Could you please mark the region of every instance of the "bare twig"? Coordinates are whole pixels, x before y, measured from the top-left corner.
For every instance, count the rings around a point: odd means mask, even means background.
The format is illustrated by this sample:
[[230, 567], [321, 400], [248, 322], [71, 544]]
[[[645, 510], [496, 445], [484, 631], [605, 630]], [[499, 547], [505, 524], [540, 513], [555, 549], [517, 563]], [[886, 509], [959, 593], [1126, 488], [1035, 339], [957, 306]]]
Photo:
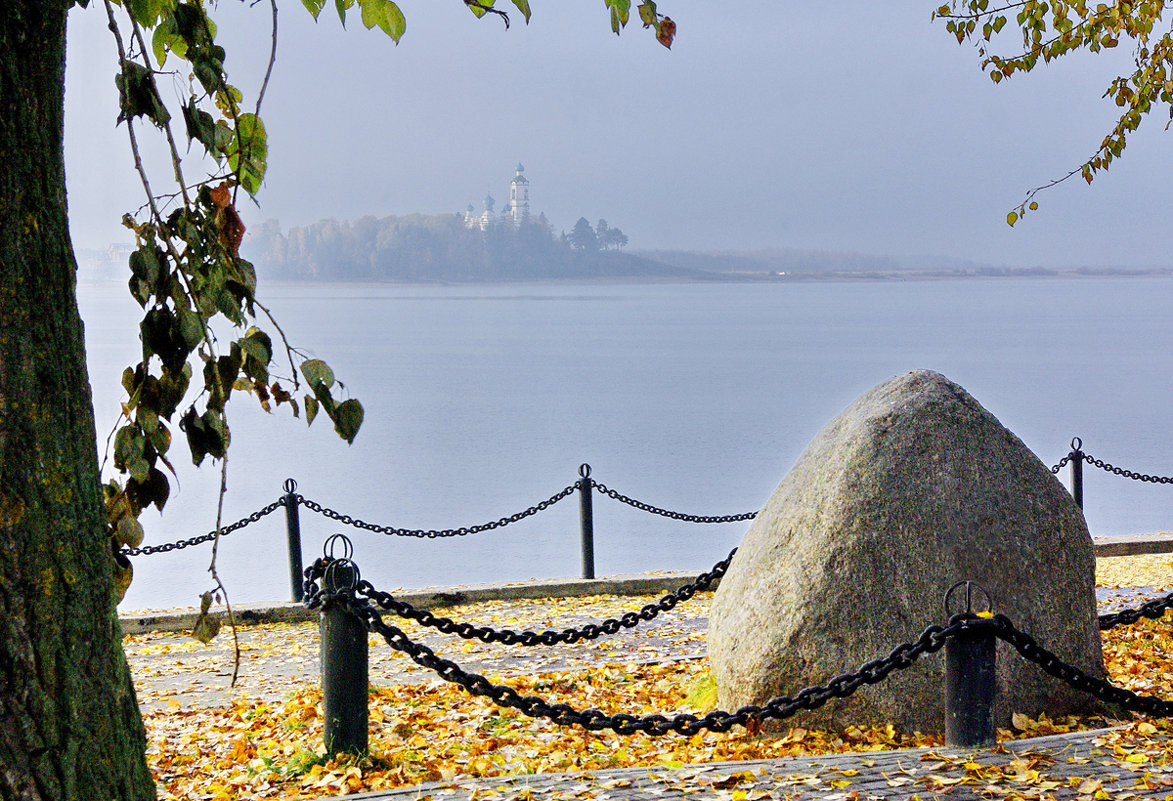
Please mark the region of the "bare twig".
[[295, 391], [300, 385], [297, 376], [297, 370], [293, 360], [293, 355], [296, 351], [290, 343], [284, 331], [275, 318], [270, 309], [258, 300], [254, 299], [254, 305], [262, 310], [279, 334], [289, 362], [291, 370], [291, 378]]
[[233, 637], [234, 649], [234, 663], [231, 684], [234, 688], [237, 679], [241, 662], [241, 652], [235, 619], [226, 588], [219, 576], [216, 566], [218, 547], [222, 533], [223, 505], [227, 490], [227, 478], [228, 456], [226, 451], [222, 458], [221, 475], [216, 520], [216, 534], [213, 540], [212, 557], [208, 570], [211, 574], [217, 589], [222, 595], [227, 612]]
[[270, 0], [272, 11], [272, 27], [270, 55], [265, 75], [259, 90], [254, 113], [259, 116], [261, 107], [272, 73], [276, 59], [277, 52], [278, 30], [278, 9], [276, 0]]
[[1017, 2], [1007, 3], [1006, 5], [969, 14], [955, 13], [937, 15], [937, 18], [967, 21], [968, 20], [974, 20], [999, 14], [1025, 5], [1029, 0], [1020, 0]]
[[[139, 175], [145, 192], [152, 219], [161, 224], [163, 220], [140, 154], [133, 118], [128, 117], [126, 121], [131, 148], [136, 171]], [[127, 53], [120, 30], [118, 26], [111, 0], [105, 0], [109, 22], [108, 27], [115, 38], [121, 63], [127, 59]], [[181, 256], [169, 236], [164, 241], [173, 260], [178, 266]], [[182, 184], [182, 178], [177, 164], [176, 171], [185, 202], [189, 202]], [[173, 157], [177, 157], [177, 153], [172, 142]], [[170, 129], [167, 125], [168, 138], [170, 138]], [[191, 290], [187, 288], [187, 293], [191, 298]], [[137, 26], [131, 18], [136, 31]], [[139, 40], [142, 47], [141, 34]], [[181, 278], [183, 273], [179, 270]]]
[[[175, 179], [186, 205], [191, 205], [182, 171], [182, 162], [169, 121], [161, 126], [167, 140], [171, 154]], [[152, 71], [152, 83], [154, 83], [154, 66], [142, 35], [141, 29], [134, 17], [130, 15], [133, 36], [138, 41], [139, 47], [142, 52], [142, 59], [146, 67]]]
[[[135, 169], [139, 176], [143, 185], [153, 217], [158, 218], [159, 216], [148, 176], [143, 165], [132, 118], [128, 117], [126, 121]], [[122, 62], [127, 60], [127, 54], [111, 0], [105, 0], [109, 22], [108, 27], [116, 40], [120, 63], [120, 71], [122, 68]]]
[[128, 419], [125, 413], [120, 412], [120, 414], [107, 437], [102, 460], [99, 469], [99, 476], [104, 472], [110, 453], [111, 443], [117, 432], [121, 423]]

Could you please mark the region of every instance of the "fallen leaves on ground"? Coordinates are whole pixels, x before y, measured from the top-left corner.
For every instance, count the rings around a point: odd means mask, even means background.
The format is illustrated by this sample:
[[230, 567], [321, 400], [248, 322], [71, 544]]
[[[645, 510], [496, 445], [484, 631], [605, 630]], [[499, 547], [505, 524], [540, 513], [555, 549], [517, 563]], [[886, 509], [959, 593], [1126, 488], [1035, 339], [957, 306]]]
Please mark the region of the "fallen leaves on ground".
[[1106, 588], [1151, 587], [1158, 590], [1168, 591], [1173, 588], [1173, 554], [1152, 554], [1136, 556], [1100, 557], [1096, 559], [1096, 581], [1098, 587]]
[[[149, 759], [163, 799], [311, 799], [453, 779], [630, 767], [665, 768], [704, 763], [941, 745], [935, 738], [885, 727], [854, 727], [840, 733], [795, 728], [773, 735], [735, 731], [655, 738], [586, 731], [530, 718], [437, 679], [421, 681], [424, 672], [380, 644], [371, 656], [395, 668], [387, 673], [408, 679], [381, 686], [373, 668], [369, 701], [372, 757], [327, 759], [322, 753], [322, 705], [318, 687], [281, 678], [280, 694], [263, 680], [219, 705], [202, 705], [182, 695], [186, 672], [210, 669], [198, 664], [205, 647], [149, 634], [125, 638], [135, 671], [172, 671], [171, 681], [144, 693]], [[678, 622], [666, 622], [655, 645], [596, 643], [575, 646], [582, 658], [564, 670], [527, 670], [533, 659], [505, 659], [502, 648], [452, 639], [441, 651], [461, 662], [472, 657], [504, 668], [488, 678], [557, 703], [637, 714], [705, 711], [713, 699], [712, 682], [705, 659], [665, 660], [665, 649], [703, 651], [703, 635]], [[922, 765], [885, 775], [888, 786], [947, 793], [956, 785], [972, 785], [988, 797], [1049, 798], [1060, 785], [1045, 772], [1047, 755], [1019, 755], [1002, 768], [930, 752]], [[1168, 620], [1145, 621], [1103, 633], [1105, 662], [1112, 681], [1140, 692], [1173, 696], [1173, 645]], [[1101, 737], [1108, 757], [1134, 771], [1136, 788], [1173, 793], [1173, 733], [1167, 720], [1138, 720]], [[448, 612], [456, 619], [522, 628], [561, 627], [580, 617], [610, 616], [641, 607], [649, 598], [598, 598], [536, 603], [479, 604]], [[253, 628], [249, 651], [258, 657], [300, 661], [316, 655], [316, 625], [275, 625]], [[1014, 715], [1014, 730], [999, 730], [1000, 741], [1073, 731], [1103, 722]], [[692, 776], [696, 785], [727, 789], [733, 798], [773, 798], [753, 789], [754, 772], [727, 772]], [[813, 784], [851, 799], [852, 770], [838, 775], [796, 774], [790, 784]], [[1083, 777], [1074, 788], [1079, 801], [1126, 799], [1130, 793], [1106, 792], [1105, 779]], [[709, 594], [691, 606], [691, 615], [707, 615]], [[527, 605], [547, 616], [530, 621], [521, 617]], [[151, 664], [169, 658], [166, 669]], [[404, 626], [414, 638], [423, 632]]]
[[[707, 732], [690, 737], [621, 736], [610, 732], [590, 732], [530, 718], [468, 694], [455, 685], [440, 681], [375, 688], [370, 692], [371, 749], [379, 760], [325, 759], [319, 756], [323, 734], [320, 690], [303, 686], [282, 702], [266, 704], [243, 698], [230, 708], [151, 712], [145, 715], [151, 742], [149, 757], [164, 799], [312, 798], [471, 776], [491, 776], [643, 766], [675, 767], [697, 762], [757, 759], [817, 753], [841, 753], [909, 747], [937, 742], [931, 738], [899, 735], [892, 727], [851, 729], [841, 734], [794, 728], [782, 736], [747, 736], [743, 729], [725, 734]], [[685, 709], [688, 687], [708, 674], [704, 661], [654, 665], [602, 666], [592, 670], [509, 678], [509, 684], [521, 692], [584, 708], [624, 710], [637, 714]]]

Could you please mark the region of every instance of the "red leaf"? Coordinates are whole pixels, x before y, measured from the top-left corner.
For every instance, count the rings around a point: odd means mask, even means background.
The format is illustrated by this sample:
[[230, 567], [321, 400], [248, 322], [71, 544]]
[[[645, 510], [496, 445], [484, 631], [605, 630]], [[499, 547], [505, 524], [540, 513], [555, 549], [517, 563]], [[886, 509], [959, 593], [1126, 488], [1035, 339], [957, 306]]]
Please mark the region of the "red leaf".
[[670, 18], [665, 17], [658, 27], [656, 39], [666, 48], [670, 48], [673, 42], [676, 31], [676, 25]]

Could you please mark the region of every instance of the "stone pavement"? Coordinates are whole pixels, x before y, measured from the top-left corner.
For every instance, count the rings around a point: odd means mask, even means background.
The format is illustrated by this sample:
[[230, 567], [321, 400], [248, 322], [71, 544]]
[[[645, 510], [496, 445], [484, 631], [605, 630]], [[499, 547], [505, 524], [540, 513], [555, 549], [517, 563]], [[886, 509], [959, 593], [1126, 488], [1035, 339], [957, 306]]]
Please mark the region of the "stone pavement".
[[703, 764], [672, 768], [639, 768], [455, 780], [347, 796], [348, 801], [542, 801], [549, 799], [595, 799], [599, 801], [703, 801], [722, 799], [733, 801], [825, 799], [829, 801], [866, 801], [876, 799], [973, 801], [995, 798], [1032, 799], [1168, 799], [1173, 797], [1173, 761], [1169, 760], [1167, 738], [1149, 738], [1144, 745], [1116, 741], [1118, 731], [1100, 730], [1013, 741], [985, 750], [926, 748], [866, 753]]
[[[285, 698], [294, 684], [318, 684], [320, 672], [317, 626], [315, 622], [240, 627], [241, 666], [236, 688], [230, 686], [233, 663], [233, 639], [228, 629], [206, 647], [183, 632], [155, 632], [125, 637], [124, 646], [133, 674], [141, 708], [151, 710], [178, 703], [184, 708], [228, 705], [232, 697], [244, 694], [267, 702]], [[650, 622], [590, 642], [530, 648], [466, 641], [390, 617], [387, 621], [404, 629], [410, 636], [472, 671], [502, 676], [577, 669], [602, 663], [625, 664], [699, 659], [705, 655], [704, 641], [710, 592]], [[572, 627], [636, 610], [657, 596], [603, 597], [570, 600], [485, 602], [437, 611], [458, 620], [517, 630]], [[371, 682], [376, 685], [424, 682], [437, 677], [372, 636], [369, 653]]]
[[[1015, 741], [971, 754], [939, 748], [728, 763], [457, 780], [346, 797], [366, 799], [477, 799], [633, 799], [828, 799], [832, 801], [863, 801], [870, 798], [929, 799], [1023, 798], [1091, 800], [1153, 798], [1173, 801], [1173, 748], [1163, 732], [1127, 741], [1120, 732], [1099, 731]], [[260, 625], [241, 628], [242, 666], [238, 688], [229, 688], [232, 666], [232, 637], [227, 631], [207, 647], [178, 632], [154, 631], [126, 637], [126, 648], [143, 708], [220, 706], [243, 693], [258, 698], [283, 699], [295, 684], [318, 682], [317, 624], [309, 621], [292, 625]], [[470, 670], [503, 676], [570, 669], [603, 663], [659, 662], [703, 657], [710, 594], [703, 594], [654, 621], [593, 642], [533, 649], [468, 642], [409, 625], [400, 627]], [[652, 586], [631, 583], [629, 591], [645, 591], [652, 595], [532, 600], [525, 590], [511, 599], [470, 604], [441, 611], [454, 619], [505, 628], [559, 629], [632, 611], [693, 577], [668, 574], [654, 578]], [[386, 684], [431, 680], [435, 676], [378, 642], [371, 652], [371, 683]], [[1102, 611], [1136, 604], [1155, 593], [1147, 588], [1098, 591]], [[422, 601], [428, 606], [471, 597], [465, 593], [435, 591]]]

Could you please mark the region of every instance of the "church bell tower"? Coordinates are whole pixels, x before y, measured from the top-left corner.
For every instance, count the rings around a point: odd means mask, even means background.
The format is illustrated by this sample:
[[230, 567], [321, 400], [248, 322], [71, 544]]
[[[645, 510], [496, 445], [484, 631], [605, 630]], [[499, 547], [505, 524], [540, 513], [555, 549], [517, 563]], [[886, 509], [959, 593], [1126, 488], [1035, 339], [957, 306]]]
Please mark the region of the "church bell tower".
[[529, 198], [529, 183], [524, 174], [524, 166], [519, 162], [514, 179], [510, 183], [510, 195], [508, 216], [515, 225], [519, 224], [528, 219], [530, 215]]

